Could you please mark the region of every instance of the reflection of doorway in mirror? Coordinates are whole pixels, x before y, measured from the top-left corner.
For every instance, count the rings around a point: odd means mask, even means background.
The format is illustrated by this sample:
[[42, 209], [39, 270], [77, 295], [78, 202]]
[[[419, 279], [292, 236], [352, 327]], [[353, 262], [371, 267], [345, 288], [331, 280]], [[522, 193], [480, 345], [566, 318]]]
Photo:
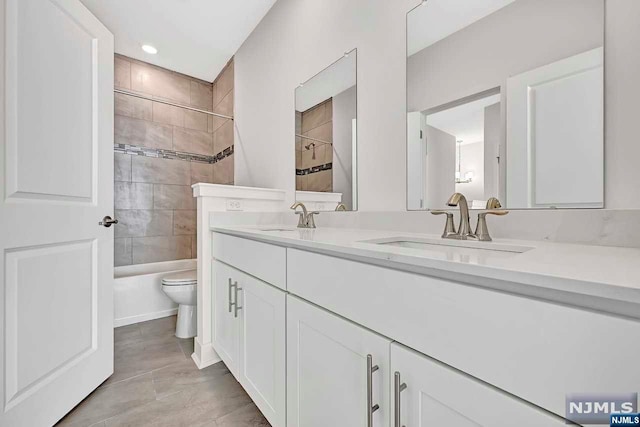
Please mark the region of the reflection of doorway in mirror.
[[[424, 162], [419, 162], [415, 159], [411, 160], [408, 166], [410, 177], [415, 180], [421, 174], [415, 170], [423, 167], [425, 208], [443, 208], [448, 197], [455, 192], [464, 193], [473, 208], [484, 208], [487, 199], [498, 195], [499, 169], [500, 119], [500, 96], [499, 89], [476, 95], [439, 107], [434, 108], [420, 113], [421, 118], [414, 119], [422, 122], [426, 158]], [[410, 183], [409, 188], [415, 187], [415, 183]]]

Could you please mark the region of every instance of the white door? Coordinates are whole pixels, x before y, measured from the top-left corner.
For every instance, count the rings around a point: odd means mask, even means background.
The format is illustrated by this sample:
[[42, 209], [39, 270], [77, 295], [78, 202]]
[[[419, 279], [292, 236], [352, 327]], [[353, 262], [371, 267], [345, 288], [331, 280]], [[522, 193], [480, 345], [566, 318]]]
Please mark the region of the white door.
[[[394, 427], [427, 427], [438, 426], [461, 427], [476, 427], [480, 426], [503, 427], [519, 426], [526, 427], [558, 427], [566, 425], [564, 420], [503, 392], [434, 360], [394, 342], [391, 346], [391, 369], [393, 377], [391, 386]], [[396, 402], [400, 402], [400, 413], [396, 408]]]
[[[287, 295], [287, 427], [385, 427], [389, 425], [389, 340], [337, 316], [294, 297]], [[376, 404], [380, 408], [373, 412], [371, 422], [368, 424], [368, 414]], [[378, 368], [369, 370], [369, 363]], [[370, 354], [372, 362], [367, 362]], [[372, 389], [369, 395], [369, 383]]]
[[604, 197], [604, 48], [597, 48], [509, 78], [507, 84], [507, 205], [511, 208], [543, 207], [583, 208], [603, 207]]
[[113, 372], [113, 229], [97, 225], [104, 216], [113, 214], [113, 36], [78, 0], [0, 0], [0, 59], [1, 102], [0, 108], [0, 252], [3, 258], [0, 262], [0, 403], [0, 426], [50, 426], [61, 418]]
[[285, 319], [286, 309], [284, 292], [243, 273], [238, 273], [238, 284], [241, 289], [238, 302], [240, 309], [240, 382], [254, 402], [273, 427], [284, 427], [286, 423], [286, 324]]
[[427, 161], [426, 142], [423, 137], [423, 127], [422, 125], [423, 117], [421, 112], [409, 112], [407, 115], [407, 210], [418, 210], [427, 208], [426, 203], [426, 163]]
[[233, 375], [239, 380], [239, 320], [236, 313], [236, 301], [238, 282], [237, 275], [237, 271], [227, 265], [216, 260], [212, 265], [213, 272], [212, 301], [213, 312], [212, 321], [212, 344], [215, 350]]

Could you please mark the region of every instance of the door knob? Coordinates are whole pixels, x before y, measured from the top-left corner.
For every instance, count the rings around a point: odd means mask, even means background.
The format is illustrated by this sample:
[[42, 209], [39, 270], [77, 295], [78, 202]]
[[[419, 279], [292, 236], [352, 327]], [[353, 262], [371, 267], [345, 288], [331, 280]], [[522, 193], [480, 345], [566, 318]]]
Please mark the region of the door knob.
[[105, 216], [101, 222], [98, 224], [108, 228], [112, 225], [114, 224], [118, 224], [118, 220], [117, 219], [113, 219], [109, 216]]

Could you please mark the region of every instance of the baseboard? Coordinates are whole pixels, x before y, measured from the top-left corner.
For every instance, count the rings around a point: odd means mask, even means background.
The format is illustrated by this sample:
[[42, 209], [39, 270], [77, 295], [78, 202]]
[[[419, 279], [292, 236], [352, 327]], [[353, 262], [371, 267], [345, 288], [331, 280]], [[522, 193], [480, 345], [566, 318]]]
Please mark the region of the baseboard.
[[194, 352], [191, 356], [196, 365], [200, 369], [205, 368], [221, 361], [222, 360], [210, 344], [201, 345], [197, 336], [194, 340]]
[[177, 314], [178, 308], [173, 308], [171, 309], [149, 313], [117, 319], [114, 320], [114, 327], [119, 327], [156, 319], [172, 316]]

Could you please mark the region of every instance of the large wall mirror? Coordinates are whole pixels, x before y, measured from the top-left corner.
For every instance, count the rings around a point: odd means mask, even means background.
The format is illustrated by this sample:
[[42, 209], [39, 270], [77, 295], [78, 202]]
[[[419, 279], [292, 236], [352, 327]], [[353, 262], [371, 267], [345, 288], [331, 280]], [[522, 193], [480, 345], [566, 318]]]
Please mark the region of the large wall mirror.
[[357, 50], [354, 49], [307, 81], [301, 84], [295, 91], [295, 150], [296, 200], [305, 203], [311, 210], [357, 210], [357, 172], [356, 168], [357, 114]]
[[511, 209], [532, 208], [601, 208], [604, 202], [604, 0], [427, 0], [407, 14], [407, 197], [409, 210], [442, 209], [453, 192], [464, 193], [472, 207], [482, 209], [491, 197], [499, 198], [503, 206]]

